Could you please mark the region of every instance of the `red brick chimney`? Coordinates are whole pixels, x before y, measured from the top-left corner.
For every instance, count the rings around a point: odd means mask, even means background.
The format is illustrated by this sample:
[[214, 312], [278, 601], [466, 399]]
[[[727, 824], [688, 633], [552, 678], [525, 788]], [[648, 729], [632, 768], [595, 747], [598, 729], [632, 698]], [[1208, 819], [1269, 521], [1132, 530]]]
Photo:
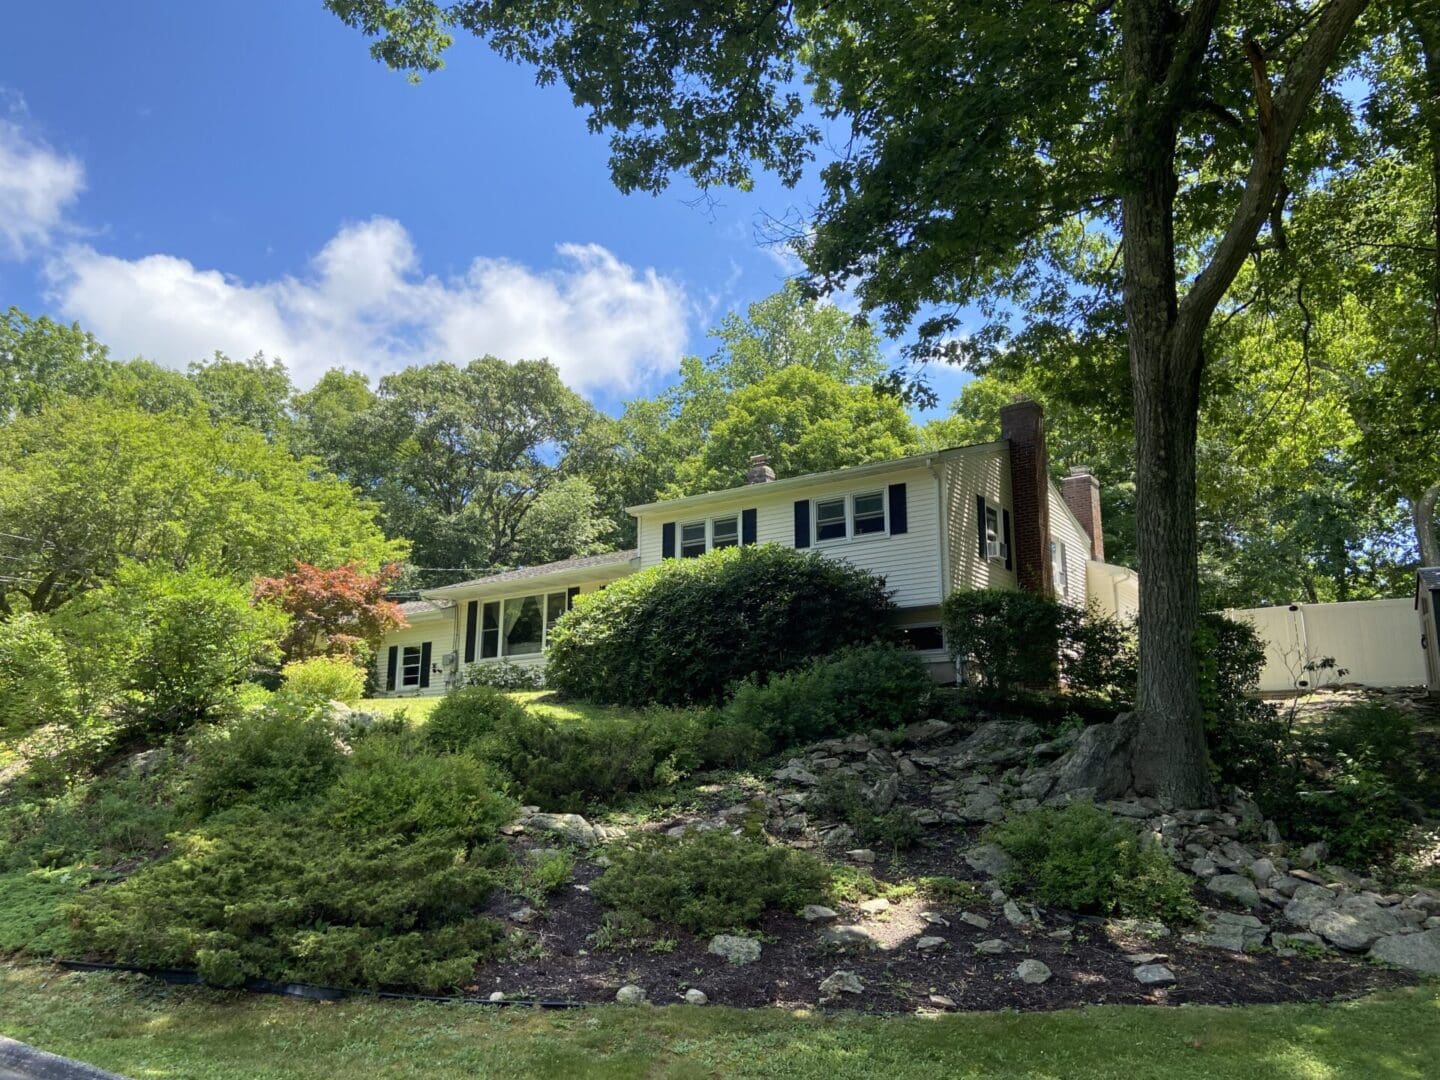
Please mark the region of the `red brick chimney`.
[[1062, 486], [1062, 494], [1066, 504], [1091, 540], [1090, 558], [1104, 562], [1104, 550], [1099, 483], [1088, 466], [1071, 466]]
[[1047, 460], [1042, 406], [1036, 401], [1018, 400], [1000, 409], [1001, 436], [1009, 445], [1012, 499], [1014, 519], [1013, 555], [1019, 586], [1025, 590], [1046, 595], [1052, 594], [1052, 571], [1048, 548], [1050, 534]]

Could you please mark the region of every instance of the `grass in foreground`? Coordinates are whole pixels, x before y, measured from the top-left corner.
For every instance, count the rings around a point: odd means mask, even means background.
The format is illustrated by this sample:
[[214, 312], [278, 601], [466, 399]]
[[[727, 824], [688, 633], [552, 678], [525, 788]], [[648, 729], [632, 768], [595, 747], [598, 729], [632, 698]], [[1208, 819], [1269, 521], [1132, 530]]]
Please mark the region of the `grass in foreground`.
[[333, 1005], [165, 987], [131, 976], [58, 974], [54, 969], [0, 967], [0, 1033], [140, 1079], [204, 1077], [208, 1080], [301, 1080], [347, 1076], [443, 1079], [454, 1077], [778, 1077], [824, 1080], [884, 1076], [900, 1080], [937, 1077], [1045, 1080], [1225, 1080], [1265, 1076], [1280, 1080], [1422, 1080], [1440, 1059], [1440, 987], [1415, 988], [1342, 1004], [1237, 1008], [1103, 1008], [1043, 1014], [967, 1014], [930, 1019], [794, 1015], [778, 1010], [744, 1012], [717, 1008], [602, 1008], [560, 1013], [396, 1002], [349, 1001]]

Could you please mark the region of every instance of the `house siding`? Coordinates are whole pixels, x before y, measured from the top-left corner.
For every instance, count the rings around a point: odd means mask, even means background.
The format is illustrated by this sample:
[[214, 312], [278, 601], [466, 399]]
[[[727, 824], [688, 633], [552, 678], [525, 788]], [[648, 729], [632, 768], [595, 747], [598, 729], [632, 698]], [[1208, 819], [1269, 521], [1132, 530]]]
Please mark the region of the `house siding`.
[[1065, 544], [1065, 562], [1068, 578], [1068, 590], [1062, 594], [1060, 579], [1055, 579], [1054, 586], [1057, 598], [1072, 605], [1083, 607], [1087, 601], [1087, 574], [1089, 562], [1090, 538], [1063, 499], [1061, 491], [1052, 483], [1048, 486], [1049, 499], [1050, 539]]
[[423, 688], [401, 686], [399, 667], [394, 691], [387, 691], [386, 684], [389, 649], [393, 647], [421, 646], [427, 643], [431, 645], [432, 664], [441, 665], [443, 656], [453, 649], [455, 637], [454, 613], [448, 610], [419, 617], [408, 627], [386, 634], [376, 656], [375, 665], [376, 685], [381, 696], [420, 696], [443, 693], [446, 689], [446, 675], [431, 673], [430, 686]]
[[978, 549], [980, 523], [976, 495], [983, 494], [988, 502], [1012, 513], [1012, 544], [1013, 540], [1013, 512], [1008, 451], [1003, 443], [971, 447], [946, 459], [943, 470], [942, 484], [948, 519], [946, 544], [949, 585], [947, 592], [982, 589], [1012, 589], [1017, 587], [1018, 579], [1013, 569], [1007, 570], [1004, 561], [981, 559]]
[[770, 494], [763, 483], [736, 489], [733, 497], [694, 510], [657, 508], [640, 515], [637, 528], [640, 567], [654, 566], [662, 560], [662, 526], [728, 515], [747, 509], [756, 510], [756, 542], [794, 547], [795, 535], [794, 502], [885, 489], [892, 484], [906, 484], [907, 531], [899, 535], [888, 534], [825, 542], [813, 541], [808, 549], [829, 558], [837, 558], [884, 578], [899, 608], [932, 606], [940, 603], [944, 595], [941, 560], [940, 488], [935, 469], [921, 465], [849, 479], [842, 477]]

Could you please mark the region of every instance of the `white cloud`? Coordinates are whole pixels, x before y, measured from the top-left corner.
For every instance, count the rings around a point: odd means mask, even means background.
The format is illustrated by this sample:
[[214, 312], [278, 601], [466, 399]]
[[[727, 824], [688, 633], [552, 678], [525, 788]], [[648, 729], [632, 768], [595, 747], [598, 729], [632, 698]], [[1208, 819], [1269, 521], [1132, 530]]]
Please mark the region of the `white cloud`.
[[629, 391], [676, 366], [687, 335], [687, 300], [682, 286], [650, 269], [639, 271], [599, 245], [560, 244], [556, 268], [541, 271], [504, 259], [477, 257], [463, 275], [445, 279], [423, 273], [411, 236], [398, 221], [379, 217], [343, 227], [321, 250], [303, 275], [253, 283], [161, 253], [129, 261], [79, 245], [57, 255], [48, 266], [54, 301], [66, 317], [77, 319], [121, 356], [140, 355], [179, 368], [218, 349], [238, 358], [261, 350], [284, 359], [299, 384], [308, 385], [330, 366], [358, 367], [376, 376], [409, 364], [445, 360], [460, 362], [487, 353], [509, 359], [549, 357], [569, 385], [580, 390]]
[[[55, 234], [63, 228], [67, 211], [84, 186], [84, 167], [78, 159], [61, 153], [29, 134], [15, 121], [0, 114], [0, 256], [22, 258], [47, 245]], [[13, 98], [9, 112], [23, 117], [23, 101]]]

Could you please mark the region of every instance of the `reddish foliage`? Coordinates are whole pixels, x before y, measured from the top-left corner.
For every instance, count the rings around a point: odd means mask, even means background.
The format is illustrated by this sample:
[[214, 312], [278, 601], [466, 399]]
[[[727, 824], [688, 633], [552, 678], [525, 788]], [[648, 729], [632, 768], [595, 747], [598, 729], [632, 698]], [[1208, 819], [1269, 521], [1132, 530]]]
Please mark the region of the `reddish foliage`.
[[295, 569], [275, 578], [257, 578], [254, 584], [254, 598], [274, 602], [293, 617], [292, 627], [282, 643], [287, 660], [299, 660], [317, 656], [344, 656], [364, 664], [385, 633], [406, 625], [400, 606], [384, 596], [399, 574], [399, 566], [391, 565], [369, 574], [355, 564], [328, 569], [297, 562]]

